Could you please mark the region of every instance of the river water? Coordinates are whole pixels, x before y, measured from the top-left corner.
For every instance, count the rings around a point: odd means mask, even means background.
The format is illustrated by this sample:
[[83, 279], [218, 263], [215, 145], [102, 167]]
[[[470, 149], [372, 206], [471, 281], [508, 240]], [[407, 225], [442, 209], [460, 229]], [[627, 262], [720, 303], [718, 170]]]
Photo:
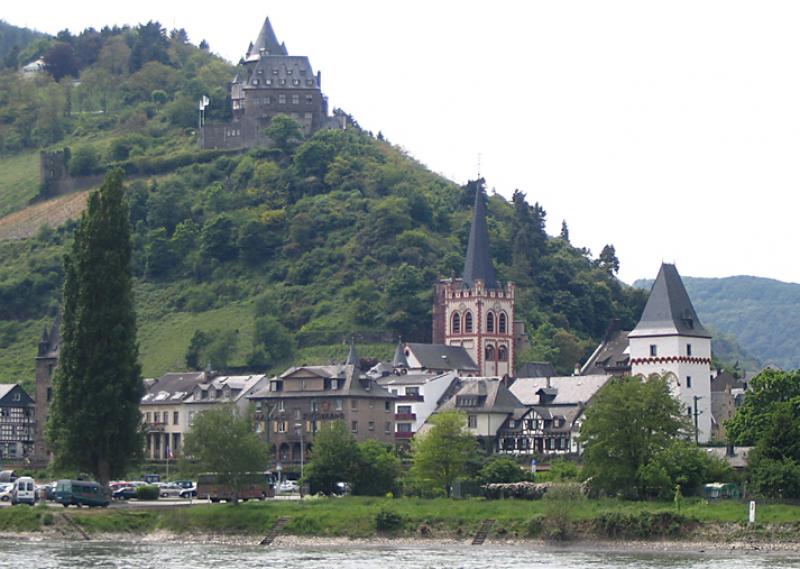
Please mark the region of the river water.
[[767, 555], [756, 552], [666, 553], [653, 554], [547, 550], [539, 551], [522, 547], [494, 547], [449, 546], [414, 548], [369, 547], [295, 548], [195, 544], [113, 543], [13, 542], [0, 540], [0, 567], [19, 569], [79, 568], [172, 569], [246, 569], [250, 568], [311, 569], [469, 569], [487, 568], [518, 569], [618, 569], [768, 569], [800, 568], [800, 554]]

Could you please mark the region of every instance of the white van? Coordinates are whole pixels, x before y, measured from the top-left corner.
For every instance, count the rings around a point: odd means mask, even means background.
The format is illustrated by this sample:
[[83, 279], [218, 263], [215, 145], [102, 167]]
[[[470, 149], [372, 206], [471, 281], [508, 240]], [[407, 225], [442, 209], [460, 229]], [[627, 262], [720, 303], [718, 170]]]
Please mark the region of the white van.
[[14, 487], [12, 491], [11, 500], [12, 505], [24, 503], [34, 506], [36, 499], [35, 484], [33, 479], [29, 477], [19, 477], [14, 483]]

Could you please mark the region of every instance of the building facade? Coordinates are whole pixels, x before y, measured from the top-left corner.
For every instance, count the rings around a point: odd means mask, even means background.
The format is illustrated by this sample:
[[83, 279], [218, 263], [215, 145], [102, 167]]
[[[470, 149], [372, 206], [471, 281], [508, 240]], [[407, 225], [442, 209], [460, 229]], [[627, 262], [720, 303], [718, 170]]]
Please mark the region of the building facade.
[[377, 440], [393, 446], [395, 439], [395, 401], [397, 397], [368, 377], [362, 377], [357, 365], [347, 363], [343, 365], [292, 367], [281, 375], [270, 380], [269, 386], [253, 394], [250, 398], [256, 405], [256, 430], [263, 435], [269, 446], [273, 462], [277, 465], [298, 464], [307, 459], [316, 433], [337, 421], [343, 421], [357, 441]]
[[647, 301], [640, 320], [635, 329], [628, 335], [631, 370], [631, 374], [646, 376], [657, 374], [668, 377], [672, 391], [681, 403], [683, 411], [696, 431], [698, 441], [704, 443], [710, 441], [712, 434], [711, 385], [711, 335], [701, 323], [675, 266], [670, 264], [662, 264]]
[[331, 123], [328, 113], [328, 102], [321, 90], [321, 74], [313, 71], [308, 56], [290, 56], [284, 43], [279, 43], [267, 17], [255, 43], [250, 45], [244, 61], [244, 73], [234, 77], [230, 85], [230, 96], [232, 108], [232, 121], [226, 124], [209, 124], [201, 127], [201, 147], [212, 149], [233, 149], [272, 144], [265, 131], [274, 117], [278, 115], [286, 115], [300, 124], [304, 135], [308, 136]]
[[476, 187], [475, 206], [462, 278], [440, 280], [435, 286], [433, 314], [433, 343], [464, 347], [479, 368], [479, 377], [514, 377], [516, 360], [514, 318], [515, 288], [513, 283], [498, 283], [491, 258], [486, 217], [485, 195], [480, 181]]
[[31, 462], [34, 454], [34, 443], [36, 428], [36, 406], [33, 400], [19, 384], [0, 384], [0, 463], [13, 462]]

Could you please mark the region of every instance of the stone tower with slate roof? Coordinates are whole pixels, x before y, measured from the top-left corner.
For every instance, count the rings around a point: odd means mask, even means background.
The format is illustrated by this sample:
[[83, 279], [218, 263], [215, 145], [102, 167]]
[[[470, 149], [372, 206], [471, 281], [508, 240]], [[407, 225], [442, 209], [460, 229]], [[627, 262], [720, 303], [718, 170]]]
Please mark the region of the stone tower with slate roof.
[[492, 264], [486, 216], [486, 200], [481, 181], [476, 192], [473, 216], [462, 278], [440, 280], [435, 286], [433, 316], [433, 343], [460, 346], [466, 349], [478, 366], [480, 375], [488, 377], [514, 376], [515, 366], [514, 304], [515, 288], [513, 283], [499, 284]]
[[39, 467], [46, 466], [50, 459], [50, 452], [46, 440], [46, 428], [53, 389], [53, 377], [58, 364], [61, 336], [61, 316], [57, 314], [50, 329], [44, 328], [38, 347], [37, 355], [35, 359], [36, 427], [34, 439], [33, 466]]
[[671, 264], [662, 264], [639, 322], [629, 336], [631, 374], [648, 376], [654, 373], [668, 376], [673, 393], [681, 402], [683, 412], [694, 429], [696, 412], [697, 437], [700, 442], [710, 441], [712, 420], [711, 411], [711, 334], [701, 323], [675, 266]]
[[276, 115], [282, 114], [290, 117], [300, 124], [305, 136], [309, 136], [320, 129], [335, 123], [328, 115], [328, 102], [321, 90], [321, 74], [314, 72], [307, 56], [289, 55], [284, 43], [279, 42], [267, 17], [255, 42], [251, 43], [244, 59], [244, 72], [235, 76], [229, 85], [233, 119], [227, 124], [207, 124], [201, 130], [201, 145], [205, 148], [248, 148], [254, 146], [269, 146], [271, 142], [264, 132]]

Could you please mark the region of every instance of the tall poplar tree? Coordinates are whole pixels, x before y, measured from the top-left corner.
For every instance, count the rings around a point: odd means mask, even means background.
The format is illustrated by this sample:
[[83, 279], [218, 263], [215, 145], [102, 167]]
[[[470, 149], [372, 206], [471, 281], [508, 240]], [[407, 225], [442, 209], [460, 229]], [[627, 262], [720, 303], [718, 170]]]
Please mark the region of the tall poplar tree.
[[65, 271], [62, 336], [59, 363], [54, 380], [54, 395], [47, 429], [56, 468], [90, 471], [102, 484], [125, 474], [130, 465], [142, 459], [143, 447], [139, 404], [144, 391], [138, 357], [134, 304], [132, 292], [130, 228], [121, 171], [116, 169], [107, 175], [100, 190], [92, 194], [75, 235], [74, 242], [64, 261]]

